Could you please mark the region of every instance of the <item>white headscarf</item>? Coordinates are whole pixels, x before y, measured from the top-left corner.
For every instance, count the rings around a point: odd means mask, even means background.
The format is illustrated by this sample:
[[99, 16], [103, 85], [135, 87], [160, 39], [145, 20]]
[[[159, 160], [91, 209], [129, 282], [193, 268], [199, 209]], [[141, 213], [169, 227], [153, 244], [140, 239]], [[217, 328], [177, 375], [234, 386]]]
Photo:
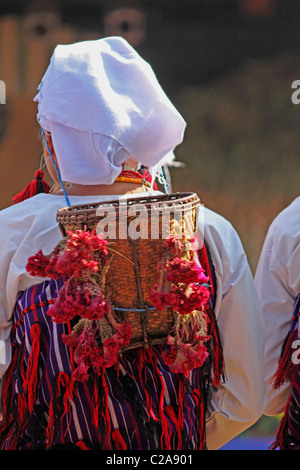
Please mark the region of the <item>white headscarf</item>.
[[160, 86], [152, 69], [122, 37], [110, 37], [102, 39], [66, 45], [58, 45], [55, 49], [34, 101], [38, 102], [38, 121], [43, 129], [51, 132], [62, 180], [82, 184], [112, 184], [122, 169], [122, 164], [130, 157], [148, 167], [153, 168], [182, 141], [186, 123], [182, 117], [172, 104]]

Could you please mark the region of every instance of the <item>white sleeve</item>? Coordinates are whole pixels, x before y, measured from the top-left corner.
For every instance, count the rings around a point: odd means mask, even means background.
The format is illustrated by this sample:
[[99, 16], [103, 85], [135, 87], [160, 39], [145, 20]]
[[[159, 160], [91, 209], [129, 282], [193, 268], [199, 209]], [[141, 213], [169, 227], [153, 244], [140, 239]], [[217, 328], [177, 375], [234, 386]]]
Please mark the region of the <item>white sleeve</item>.
[[[23, 244], [22, 239], [33, 221], [29, 215], [28, 220], [21, 219], [16, 208], [10, 208], [0, 212], [1, 238], [0, 261], [1, 270], [0, 271], [0, 378], [2, 377], [9, 365], [11, 360], [11, 346], [10, 337], [12, 326], [12, 315], [19, 288], [19, 273], [21, 266], [18, 266], [18, 254]], [[22, 268], [24, 271], [24, 266]]]
[[267, 415], [276, 415], [283, 412], [290, 392], [290, 385], [285, 383], [277, 391], [272, 388], [272, 380], [277, 367], [282, 345], [290, 327], [293, 308], [295, 299], [300, 290], [300, 244], [299, 235], [288, 234], [287, 229], [291, 224], [281, 223], [281, 218], [270, 226], [263, 246], [255, 276], [255, 283], [262, 307], [265, 325], [265, 352], [264, 362], [266, 386], [268, 397], [268, 404], [263, 413]]
[[205, 233], [211, 239], [207, 241], [212, 247], [211, 252], [216, 271], [217, 281], [217, 291], [216, 314], [224, 356], [226, 379], [212, 395], [207, 417], [207, 445], [209, 450], [217, 449], [249, 427], [259, 419], [263, 412], [266, 401], [263, 370], [263, 323], [261, 310], [249, 265], [240, 240], [232, 226], [228, 222], [221, 227], [221, 233]]
[[0, 378], [2, 377], [11, 361], [11, 352], [10, 335], [12, 326], [12, 322], [10, 316], [6, 295], [6, 281], [5, 276], [7, 272], [8, 268], [6, 260], [0, 256], [1, 269], [0, 272]]
[[[42, 248], [48, 254], [55, 245], [54, 241], [59, 235], [59, 230], [55, 221], [55, 214], [46, 212], [43, 205], [37, 205], [35, 201], [28, 200], [10, 207], [0, 212], [1, 239], [0, 254], [0, 369], [0, 379], [3, 375], [11, 362], [11, 346], [10, 337], [12, 326], [12, 316], [18, 292], [22, 290], [26, 289], [32, 285], [42, 281], [42, 279], [30, 276], [25, 269], [28, 258]], [[48, 245], [45, 242], [45, 238], [49, 240]], [[48, 223], [53, 219], [54, 223]]]

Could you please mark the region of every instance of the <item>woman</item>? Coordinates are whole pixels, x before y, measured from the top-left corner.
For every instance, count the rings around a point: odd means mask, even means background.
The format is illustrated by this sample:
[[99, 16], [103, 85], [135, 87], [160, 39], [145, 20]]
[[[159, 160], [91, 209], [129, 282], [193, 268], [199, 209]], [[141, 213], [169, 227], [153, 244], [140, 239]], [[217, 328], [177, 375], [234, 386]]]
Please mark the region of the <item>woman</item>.
[[[227, 220], [208, 210], [204, 209], [204, 224], [205, 238], [212, 260], [207, 266], [211, 296], [206, 306], [214, 304], [215, 313], [210, 318], [211, 338], [206, 340], [212, 347], [203, 368], [197, 367], [188, 374], [173, 372], [163, 360], [159, 348], [147, 354], [139, 348], [123, 355], [121, 366], [107, 368], [105, 373], [76, 385], [70, 379], [72, 356], [61, 340], [61, 324], [56, 325], [47, 314], [50, 304], [62, 287], [61, 279], [53, 280], [31, 276], [26, 270], [27, 261], [36, 252], [50, 253], [61, 239], [55, 216], [58, 210], [65, 206], [91, 203], [131, 196], [160, 194], [146, 178], [140, 178], [136, 172], [141, 166], [148, 167], [153, 181], [167, 157], [183, 139], [185, 122], [161, 89], [152, 70], [122, 38], [111, 38], [57, 47], [37, 93], [38, 117], [44, 140], [44, 152], [49, 172], [58, 188], [50, 194], [40, 194], [2, 211], [0, 218], [2, 229], [0, 300], [1, 309], [0, 338], [6, 347], [6, 360], [0, 369], [6, 380], [3, 387], [4, 424], [2, 428], [1, 445], [3, 449], [62, 448], [121, 449], [185, 449], [218, 448], [255, 422], [260, 417], [265, 401], [262, 365], [262, 333], [261, 314], [247, 260], [237, 234]], [[226, 380], [222, 381], [224, 375], [222, 346], [225, 360]], [[11, 349], [19, 350], [13, 362]], [[47, 339], [40, 344], [41, 329]]]
[[255, 281], [262, 308], [265, 321], [265, 379], [268, 401], [264, 414], [272, 416], [284, 413], [273, 447], [283, 450], [292, 449], [299, 449], [300, 431], [299, 432], [298, 362], [299, 355], [298, 336], [300, 279], [299, 274], [300, 246], [300, 227], [298, 215], [300, 203], [300, 198], [298, 197], [279, 213], [271, 223], [262, 248], [255, 276]]

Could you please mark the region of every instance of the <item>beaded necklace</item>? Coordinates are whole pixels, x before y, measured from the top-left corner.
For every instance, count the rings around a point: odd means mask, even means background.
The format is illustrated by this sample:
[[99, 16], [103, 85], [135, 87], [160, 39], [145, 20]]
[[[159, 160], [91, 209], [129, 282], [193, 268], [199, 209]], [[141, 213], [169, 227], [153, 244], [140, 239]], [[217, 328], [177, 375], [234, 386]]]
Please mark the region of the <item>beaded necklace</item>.
[[[143, 175], [139, 173], [139, 172], [135, 170], [123, 169], [120, 174], [116, 179], [115, 182], [124, 182], [141, 184], [146, 187], [151, 188], [151, 175], [146, 172], [148, 171], [145, 171]], [[153, 189], [157, 189], [157, 187], [155, 183], [154, 182]]]

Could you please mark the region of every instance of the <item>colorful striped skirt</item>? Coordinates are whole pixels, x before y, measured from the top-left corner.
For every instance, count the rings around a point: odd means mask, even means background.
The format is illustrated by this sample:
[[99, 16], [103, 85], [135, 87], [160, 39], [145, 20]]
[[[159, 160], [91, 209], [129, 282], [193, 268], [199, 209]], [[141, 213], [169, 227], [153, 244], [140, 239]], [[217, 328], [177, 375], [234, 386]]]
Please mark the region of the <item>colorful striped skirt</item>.
[[101, 375], [92, 375], [86, 382], [75, 382], [71, 380], [72, 350], [62, 342], [62, 334], [70, 334], [73, 324], [56, 324], [46, 312], [57, 296], [63, 280], [48, 280], [18, 294], [14, 314], [14, 326], [12, 334], [13, 359], [5, 376], [3, 387], [3, 419], [0, 430], [0, 449], [36, 450], [57, 449], [125, 450], [178, 449], [192, 450], [205, 448], [205, 415], [211, 382], [210, 377], [211, 363], [209, 359], [205, 368], [195, 369], [187, 375], [171, 372], [161, 358], [161, 346], [151, 347], [147, 350], [139, 348], [125, 352], [117, 366], [110, 367]]

